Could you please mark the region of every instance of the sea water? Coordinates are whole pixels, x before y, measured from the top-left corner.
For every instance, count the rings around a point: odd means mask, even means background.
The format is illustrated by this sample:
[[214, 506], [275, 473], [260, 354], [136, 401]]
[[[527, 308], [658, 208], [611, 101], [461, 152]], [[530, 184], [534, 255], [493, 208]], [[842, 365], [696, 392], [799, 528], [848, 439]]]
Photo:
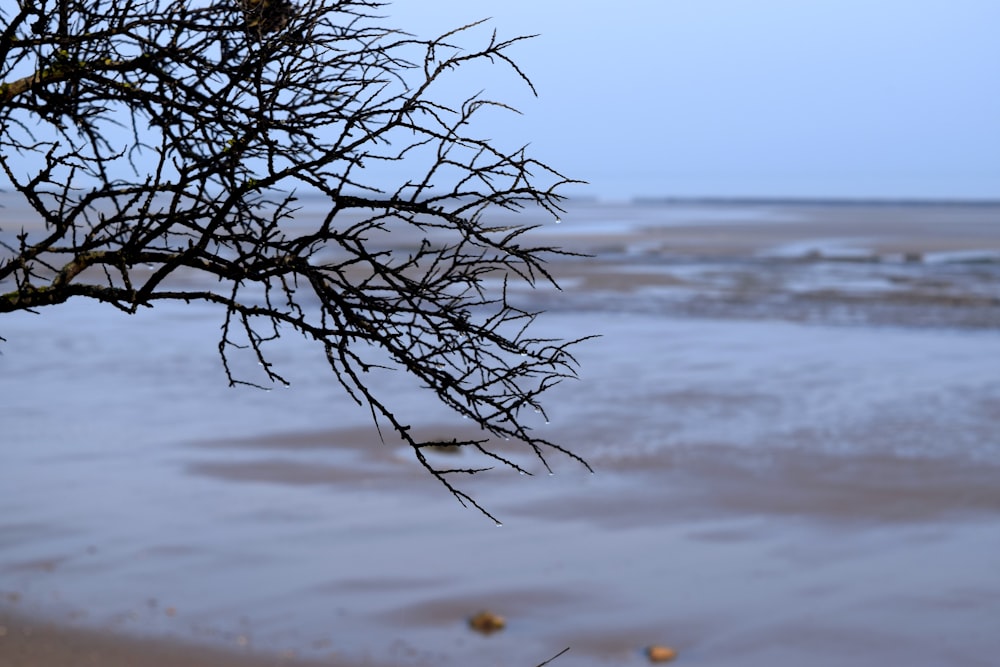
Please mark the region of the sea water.
[[[227, 385], [216, 349], [223, 314], [209, 305], [161, 304], [132, 316], [83, 300], [0, 319], [0, 607], [83, 627], [226, 646], [408, 664], [536, 664], [569, 645], [568, 665], [640, 662], [645, 643], [672, 642], [704, 664], [824, 664], [816, 655], [888, 662], [917, 655], [970, 659], [1000, 647], [988, 624], [1000, 614], [995, 556], [1000, 550], [1000, 379], [996, 245], [980, 208], [961, 227], [969, 248], [944, 231], [922, 240], [920, 257], [904, 254], [915, 239], [899, 232], [911, 209], [875, 215], [865, 236], [847, 224], [865, 211], [581, 203], [570, 206], [557, 230], [539, 219], [538, 239], [561, 239], [592, 256], [554, 259], [553, 272], [566, 288], [512, 291], [522, 306], [550, 311], [538, 320], [538, 336], [602, 336], [577, 346], [581, 380], [555, 387], [532, 428], [587, 459], [598, 473], [553, 452], [551, 478], [529, 452], [509, 454], [534, 476], [499, 469], [457, 482], [505, 525], [462, 506], [398, 444], [378, 438], [369, 411], [348, 400], [314, 345], [289, 335], [274, 346], [272, 360], [292, 386], [271, 392]], [[370, 378], [380, 395], [430, 434], [467, 433], [470, 428], [397, 373]], [[489, 639], [470, 634], [464, 619], [482, 607], [508, 616], [508, 629]], [[480, 463], [470, 454], [434, 454], [451, 468]]]

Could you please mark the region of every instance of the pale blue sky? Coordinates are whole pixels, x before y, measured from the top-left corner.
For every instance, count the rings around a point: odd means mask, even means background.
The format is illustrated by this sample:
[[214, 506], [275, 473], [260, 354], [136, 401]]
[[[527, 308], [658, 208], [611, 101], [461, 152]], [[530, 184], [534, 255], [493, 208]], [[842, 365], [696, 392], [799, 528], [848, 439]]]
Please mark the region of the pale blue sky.
[[511, 149], [530, 142], [532, 153], [570, 176], [590, 182], [565, 192], [616, 200], [637, 196], [754, 196], [1000, 199], [1000, 0], [614, 0], [397, 0], [383, 9], [389, 24], [427, 38], [482, 18], [493, 17], [488, 25], [461, 38], [471, 48], [483, 42], [494, 27], [501, 37], [539, 33], [539, 38], [519, 44], [512, 53], [535, 82], [541, 96], [534, 98], [503, 68], [479, 68], [457, 77], [455, 89], [438, 91], [446, 95], [478, 91], [521, 108], [523, 116], [492, 114], [480, 133]]
[[536, 101], [505, 85], [506, 79], [486, 72], [477, 84], [496, 96], [516, 102], [526, 115], [512, 120], [497, 119], [487, 134], [512, 143], [531, 141], [535, 154], [592, 184], [580, 192], [607, 198], [671, 195], [1000, 198], [1000, 0], [635, 0], [558, 2], [551, 0], [399, 0], [385, 9], [392, 22], [424, 37], [485, 16], [502, 36], [540, 32], [540, 37], [514, 51], [540, 91]]

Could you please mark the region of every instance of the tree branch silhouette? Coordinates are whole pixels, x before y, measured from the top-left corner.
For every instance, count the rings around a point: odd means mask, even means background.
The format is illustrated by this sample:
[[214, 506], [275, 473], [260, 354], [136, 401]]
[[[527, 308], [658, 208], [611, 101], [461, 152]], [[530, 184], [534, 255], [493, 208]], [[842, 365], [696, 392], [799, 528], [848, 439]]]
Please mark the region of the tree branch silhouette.
[[[518, 309], [506, 299], [509, 281], [555, 284], [545, 265], [560, 249], [525, 243], [527, 227], [491, 224], [491, 212], [539, 207], [555, 217], [561, 212], [558, 189], [571, 180], [519, 149], [506, 152], [475, 133], [483, 110], [510, 107], [478, 95], [453, 105], [436, 98], [436, 86], [454, 71], [480, 61], [505, 67], [535, 91], [509, 52], [523, 38], [489, 40], [479, 49], [455, 46], [477, 23], [426, 41], [382, 26], [378, 2], [359, 0], [218, 0], [210, 2], [155, 0], [19, 0], [16, 10], [0, 10], [0, 169], [45, 225], [42, 231], [23, 231], [0, 247], [0, 312], [34, 311], [83, 296], [130, 313], [166, 300], [217, 304], [223, 319], [218, 349], [229, 384], [256, 384], [233, 371], [232, 355], [250, 353], [259, 361], [267, 383], [287, 383], [268, 356], [269, 342], [294, 331], [322, 346], [331, 370], [349, 396], [412, 447], [417, 460], [461, 501], [490, 514], [451, 480], [480, 469], [441, 469], [426, 459], [425, 449], [440, 442], [421, 440], [366, 383], [364, 373], [376, 367], [391, 367], [417, 378], [449, 408], [482, 426], [484, 438], [452, 443], [477, 450], [495, 463], [522, 469], [490, 443], [496, 438], [511, 439], [535, 454], [546, 467], [553, 452], [584, 462], [569, 450], [534, 434], [523, 416], [543, 409], [540, 394], [575, 373], [574, 342], [533, 337], [529, 328], [538, 313]], [[297, 219], [300, 189], [322, 197], [324, 214], [314, 223]], [[372, 180], [367, 166], [399, 163], [409, 176], [390, 187]], [[419, 240], [405, 252], [387, 242], [402, 233]]]

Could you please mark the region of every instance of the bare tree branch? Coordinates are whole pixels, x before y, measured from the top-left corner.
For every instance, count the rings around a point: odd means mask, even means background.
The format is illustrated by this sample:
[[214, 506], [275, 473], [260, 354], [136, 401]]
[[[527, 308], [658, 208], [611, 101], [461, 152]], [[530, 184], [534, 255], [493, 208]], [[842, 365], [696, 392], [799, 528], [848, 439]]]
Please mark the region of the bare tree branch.
[[[477, 23], [428, 41], [382, 26], [379, 2], [360, 0], [221, 0], [194, 2], [187, 0], [18, 0], [17, 10], [0, 10], [0, 169], [44, 223], [44, 229], [0, 244], [0, 312], [34, 310], [84, 296], [131, 313], [164, 300], [201, 301], [219, 306], [222, 319], [219, 353], [229, 384], [261, 384], [238, 376], [230, 360], [237, 354], [252, 354], [271, 383], [287, 382], [269, 360], [269, 343], [294, 330], [322, 346], [331, 370], [349, 396], [411, 447], [417, 460], [461, 501], [490, 514], [450, 480], [482, 468], [440, 469], [423, 455], [428, 445], [365, 382], [364, 373], [375, 367], [391, 367], [416, 378], [447, 406], [483, 427], [484, 438], [450, 443], [474, 449], [496, 464], [523, 469], [493, 445], [499, 439], [521, 443], [547, 467], [552, 452], [586, 463], [566, 448], [535, 435], [524, 416], [543, 411], [539, 396], [548, 388], [575, 375], [574, 342], [533, 338], [528, 331], [538, 313], [522, 311], [507, 300], [509, 281], [554, 283], [545, 262], [561, 250], [524, 243], [525, 226], [492, 226], [491, 212], [538, 207], [556, 217], [561, 209], [558, 188], [571, 181], [523, 150], [504, 150], [475, 133], [483, 109], [513, 109], [477, 94], [454, 106], [435, 99], [436, 84], [473, 62], [503, 65], [535, 91], [509, 52], [523, 37], [500, 41], [495, 35], [480, 49], [464, 50], [456, 46]], [[297, 217], [300, 190], [319, 193], [326, 211], [315, 222]], [[368, 167], [399, 162], [409, 177], [390, 187], [372, 180]], [[386, 242], [402, 233], [420, 240], [407, 252]]]

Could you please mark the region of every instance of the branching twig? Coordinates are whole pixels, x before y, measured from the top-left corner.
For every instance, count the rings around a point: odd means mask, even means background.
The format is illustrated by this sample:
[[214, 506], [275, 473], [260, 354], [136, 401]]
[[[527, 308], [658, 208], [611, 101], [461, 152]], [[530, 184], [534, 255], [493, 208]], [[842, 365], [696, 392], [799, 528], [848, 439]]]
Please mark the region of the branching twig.
[[[552, 452], [584, 462], [571, 451], [534, 434], [527, 417], [541, 412], [543, 391], [575, 375], [574, 342], [532, 338], [528, 328], [536, 316], [508, 302], [507, 282], [554, 283], [545, 263], [560, 250], [526, 243], [523, 227], [490, 224], [492, 212], [536, 207], [558, 216], [561, 200], [556, 188], [570, 180], [524, 152], [496, 145], [475, 133], [481, 110], [510, 108], [476, 93], [457, 106], [432, 97], [453, 70], [481, 60], [509, 67], [513, 76], [532, 84], [510, 54], [522, 38], [489, 38], [479, 50], [454, 47], [478, 24], [457, 29], [439, 39], [423, 40], [381, 26], [373, 0], [220, 0], [205, 4], [178, 0], [37, 0], [0, 15], [0, 167], [45, 226], [0, 245], [0, 312], [37, 309], [86, 296], [130, 313], [164, 300], [204, 301], [222, 309], [219, 351], [230, 384], [286, 383], [269, 358], [270, 344], [284, 332], [295, 331], [323, 347], [332, 372], [350, 396], [413, 448], [416, 459], [462, 502], [489, 513], [451, 481], [497, 464], [525, 470], [494, 443], [519, 443], [548, 469]], [[481, 453], [488, 465], [440, 469], [422, 454], [427, 444], [376, 395], [365, 374], [373, 368], [391, 368], [414, 377], [451, 409], [482, 427], [484, 438], [454, 443]], [[407, 172], [405, 181], [387, 187], [369, 170], [397, 162]], [[313, 192], [324, 207], [316, 220], [297, 217], [301, 191]], [[248, 354], [263, 370], [263, 381], [239, 376], [233, 357]]]

